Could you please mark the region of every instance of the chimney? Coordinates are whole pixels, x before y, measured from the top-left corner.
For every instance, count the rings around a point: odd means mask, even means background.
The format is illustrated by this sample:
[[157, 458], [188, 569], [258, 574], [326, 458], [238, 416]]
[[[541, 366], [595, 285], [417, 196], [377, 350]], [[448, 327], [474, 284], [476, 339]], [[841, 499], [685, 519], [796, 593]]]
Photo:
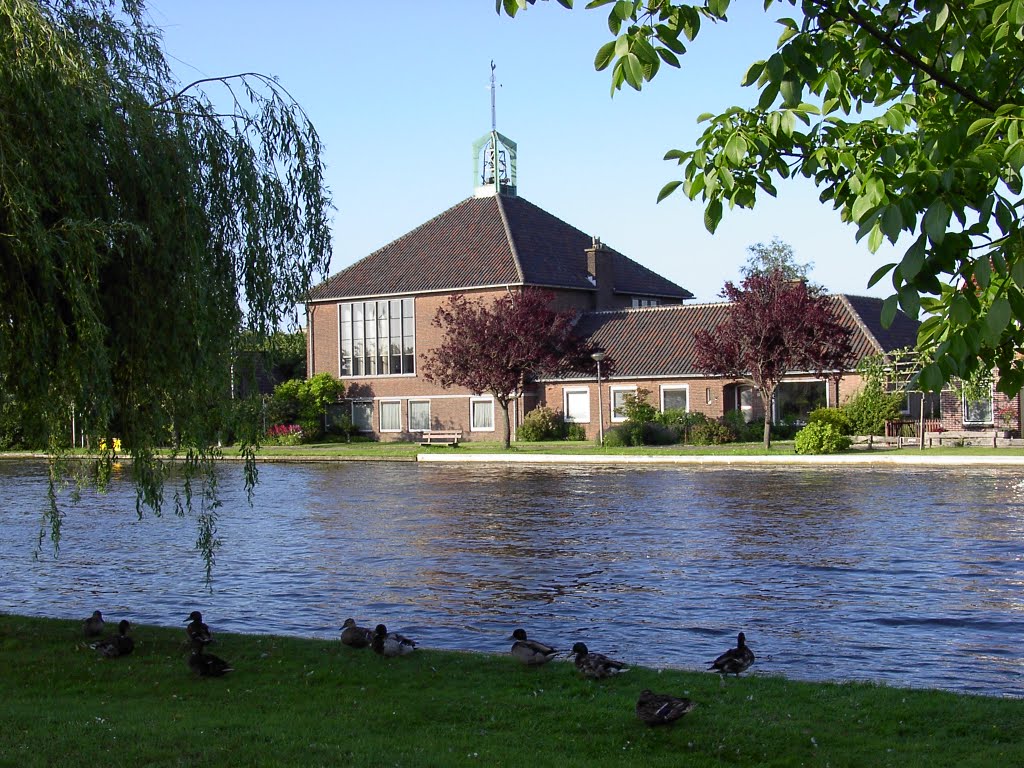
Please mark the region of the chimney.
[[612, 252], [604, 246], [599, 237], [594, 236], [592, 240], [592, 246], [586, 249], [588, 278], [595, 287], [594, 310], [605, 310], [615, 308], [613, 292]]

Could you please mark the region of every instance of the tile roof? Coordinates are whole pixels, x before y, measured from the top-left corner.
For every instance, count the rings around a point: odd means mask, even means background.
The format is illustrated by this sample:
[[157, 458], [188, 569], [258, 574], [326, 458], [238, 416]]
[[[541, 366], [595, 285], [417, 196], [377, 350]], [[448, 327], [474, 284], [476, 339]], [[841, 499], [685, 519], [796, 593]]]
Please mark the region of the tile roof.
[[[696, 344], [694, 338], [695, 332], [702, 329], [712, 330], [726, 319], [730, 304], [726, 302], [701, 304], [681, 305], [582, 313], [576, 327], [578, 333], [595, 345], [604, 348], [615, 362], [614, 379], [649, 377], [702, 376], [695, 367]], [[853, 343], [856, 358], [915, 344], [917, 323], [899, 312], [891, 328], [883, 331], [880, 321], [881, 299], [840, 295], [831, 296], [837, 305], [841, 322], [854, 330]], [[588, 378], [582, 374], [568, 378]]]
[[[347, 268], [312, 289], [308, 300], [315, 301], [355, 297], [460, 290], [468, 288], [502, 285], [531, 285], [592, 291], [594, 287], [587, 276], [585, 249], [591, 247], [593, 238], [521, 197], [495, 196], [466, 199]], [[614, 292], [681, 299], [693, 298], [690, 292], [605, 245], [611, 253]]]

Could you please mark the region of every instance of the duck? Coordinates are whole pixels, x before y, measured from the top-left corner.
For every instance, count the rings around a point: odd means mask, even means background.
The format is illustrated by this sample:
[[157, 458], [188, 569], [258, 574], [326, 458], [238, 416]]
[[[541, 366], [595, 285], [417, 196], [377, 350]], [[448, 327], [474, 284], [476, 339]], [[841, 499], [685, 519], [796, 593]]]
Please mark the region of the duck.
[[746, 644], [745, 633], [739, 632], [737, 639], [737, 646], [723, 653], [711, 663], [710, 670], [724, 674], [733, 674], [738, 675], [749, 668], [755, 662], [755, 656]]
[[356, 622], [353, 618], [347, 618], [343, 624], [340, 639], [342, 644], [354, 648], [365, 648], [369, 646], [374, 636], [374, 632], [370, 629], [358, 626]]
[[189, 622], [186, 628], [186, 632], [190, 642], [194, 648], [202, 648], [212, 642], [212, 634], [207, 624], [204, 623], [201, 612], [197, 611], [192, 611], [185, 621]]
[[371, 644], [372, 649], [378, 654], [387, 657], [392, 657], [409, 654], [416, 648], [416, 642], [400, 634], [388, 631], [384, 624], [378, 624], [375, 629]]
[[127, 634], [131, 626], [129, 621], [125, 620], [121, 620], [118, 625], [118, 635], [109, 637], [91, 644], [90, 647], [100, 653], [104, 658], [115, 658], [125, 656], [131, 654], [134, 649], [134, 640]]
[[602, 654], [590, 652], [585, 644], [581, 642], [576, 642], [571, 650], [575, 655], [575, 664], [580, 673], [591, 679], [603, 679], [629, 669], [624, 662], [614, 660]]
[[510, 651], [512, 655], [527, 666], [540, 666], [552, 660], [558, 654], [557, 650], [540, 642], [528, 639], [525, 630], [521, 628], [517, 628], [509, 639], [515, 640]]
[[188, 666], [197, 676], [204, 677], [219, 677], [223, 676], [229, 672], [233, 671], [233, 667], [229, 663], [217, 656], [204, 652], [201, 646], [194, 646], [191, 654], [188, 660]]
[[100, 610], [95, 610], [90, 617], [83, 620], [83, 632], [86, 637], [99, 637], [103, 632], [105, 623]]
[[696, 703], [685, 697], [676, 697], [671, 695], [654, 693], [648, 689], [644, 689], [640, 694], [635, 707], [636, 714], [639, 719], [650, 726], [671, 724], [691, 711], [696, 707]]

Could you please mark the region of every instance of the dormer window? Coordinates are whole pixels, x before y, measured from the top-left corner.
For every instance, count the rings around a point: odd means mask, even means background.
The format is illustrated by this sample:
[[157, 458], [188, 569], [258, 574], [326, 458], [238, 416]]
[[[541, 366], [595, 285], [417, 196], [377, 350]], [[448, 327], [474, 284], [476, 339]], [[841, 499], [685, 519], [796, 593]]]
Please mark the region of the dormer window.
[[632, 308], [654, 307], [659, 305], [659, 299], [650, 297], [634, 296], [632, 299]]

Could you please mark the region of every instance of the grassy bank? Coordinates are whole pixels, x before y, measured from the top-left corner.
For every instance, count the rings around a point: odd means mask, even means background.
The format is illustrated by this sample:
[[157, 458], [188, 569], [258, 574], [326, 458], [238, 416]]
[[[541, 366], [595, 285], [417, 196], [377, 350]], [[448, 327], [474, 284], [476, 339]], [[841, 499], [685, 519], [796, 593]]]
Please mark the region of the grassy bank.
[[[186, 668], [183, 628], [136, 627], [136, 653], [124, 659], [100, 659], [80, 640], [81, 623], [0, 615], [0, 646], [4, 663], [0, 725], [0, 764], [22, 767], [51, 765], [468, 766], [872, 766], [1007, 766], [1024, 764], [1024, 705], [1022, 701], [889, 688], [863, 684], [811, 684], [758, 675], [728, 680], [723, 688], [711, 673], [634, 669], [614, 679], [597, 683], [579, 678], [569, 663], [557, 661], [541, 669], [525, 669], [510, 657], [421, 650], [406, 658], [384, 660], [369, 652], [348, 650], [335, 641], [218, 634], [213, 651], [231, 661], [237, 670], [223, 679], [195, 679]], [[638, 693], [644, 688], [688, 695], [699, 707], [673, 727], [653, 729], [638, 722], [632, 710]]]

